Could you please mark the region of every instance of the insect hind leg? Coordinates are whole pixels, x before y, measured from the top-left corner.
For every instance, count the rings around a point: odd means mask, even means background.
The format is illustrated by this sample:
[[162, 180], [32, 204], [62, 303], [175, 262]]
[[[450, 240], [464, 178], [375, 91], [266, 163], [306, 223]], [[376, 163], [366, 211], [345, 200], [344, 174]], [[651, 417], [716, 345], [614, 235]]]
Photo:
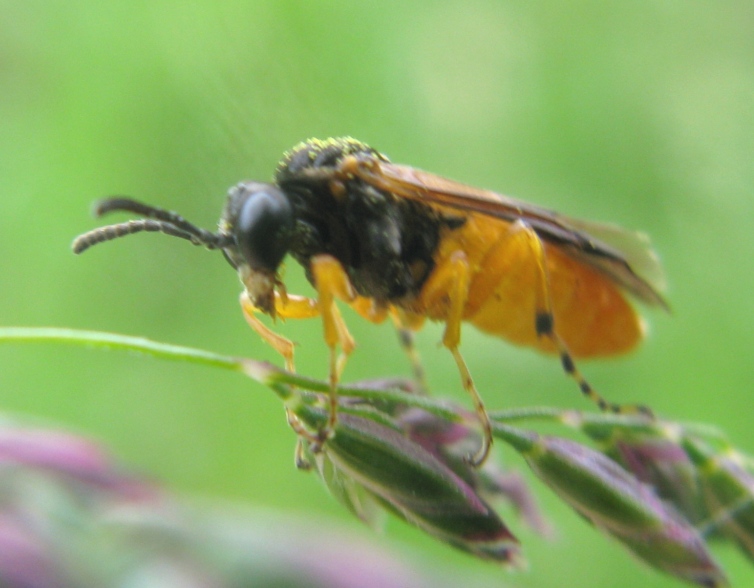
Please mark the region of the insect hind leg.
[[[653, 419], [653, 413], [648, 407], [640, 405], [625, 405], [609, 402], [595, 390], [578, 369], [573, 358], [564, 342], [554, 331], [547, 332], [537, 330], [538, 335], [548, 337], [556, 347], [564, 372], [570, 377], [575, 380], [582, 394], [598, 406], [600, 410], [617, 414], [642, 414]], [[540, 321], [547, 322], [546, 316], [552, 321], [551, 315], [544, 315], [537, 313], [537, 327], [541, 326]]]
[[471, 269], [466, 254], [459, 249], [437, 266], [425, 285], [421, 295], [423, 304], [430, 309], [445, 299], [448, 304], [445, 320], [446, 324], [442, 343], [451, 353], [456, 363], [465, 390], [471, 398], [482, 429], [482, 444], [476, 453], [467, 457], [467, 462], [476, 467], [481, 466], [487, 458], [493, 444], [492, 425], [489, 415], [463, 358], [459, 351], [461, 323], [468, 298], [471, 280]]
[[538, 337], [547, 337], [553, 344], [559, 356], [564, 372], [576, 382], [582, 394], [598, 406], [600, 410], [620, 414], [643, 414], [653, 419], [653, 414], [649, 408], [641, 405], [625, 405], [609, 402], [597, 392], [579, 370], [566, 344], [557, 332], [554, 318], [551, 291], [544, 247], [540, 238], [532, 228], [522, 221], [518, 221], [514, 226], [514, 230], [519, 230], [524, 232], [536, 262], [537, 276], [536, 308], [535, 317], [535, 330]]

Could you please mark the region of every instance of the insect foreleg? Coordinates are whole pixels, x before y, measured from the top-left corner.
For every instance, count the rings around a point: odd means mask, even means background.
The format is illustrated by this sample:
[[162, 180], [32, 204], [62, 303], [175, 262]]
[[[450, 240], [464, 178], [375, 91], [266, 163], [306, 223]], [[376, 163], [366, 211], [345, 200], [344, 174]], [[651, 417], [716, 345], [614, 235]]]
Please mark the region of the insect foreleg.
[[[240, 296], [240, 303], [244, 317], [251, 328], [267, 343], [284, 358], [287, 371], [295, 372], [294, 357], [294, 344], [288, 339], [274, 332], [261, 321], [257, 316], [260, 311], [252, 302], [249, 297], [248, 293], [244, 290]], [[278, 295], [276, 292], [276, 308], [278, 305]]]
[[[330, 351], [329, 384], [330, 382], [328, 419], [324, 428], [319, 431], [320, 444], [332, 436], [337, 420], [337, 410], [338, 406], [336, 388], [347, 359], [355, 347], [355, 342], [349, 332], [335, 303], [336, 297], [350, 303], [356, 299], [356, 294], [343, 267], [334, 257], [327, 255], [318, 255], [311, 259], [311, 270], [318, 295], [318, 308], [323, 321], [324, 337]], [[336, 346], [340, 346], [340, 357], [336, 351]]]
[[[245, 319], [252, 329], [258, 333], [263, 340], [269, 344], [284, 357], [286, 369], [290, 372], [295, 372], [294, 355], [294, 345], [292, 341], [274, 332], [261, 322], [257, 315], [260, 311], [252, 303], [246, 291], [240, 295], [240, 302]], [[306, 297], [283, 294], [275, 291], [275, 314], [282, 319], [291, 318], [311, 318], [319, 315], [319, 308], [316, 300]], [[293, 413], [286, 407], [286, 415], [288, 423], [298, 436], [310, 442], [315, 443], [319, 440], [318, 436], [307, 431], [303, 425]], [[302, 450], [296, 449], [296, 465], [301, 469], [305, 469], [305, 463]]]

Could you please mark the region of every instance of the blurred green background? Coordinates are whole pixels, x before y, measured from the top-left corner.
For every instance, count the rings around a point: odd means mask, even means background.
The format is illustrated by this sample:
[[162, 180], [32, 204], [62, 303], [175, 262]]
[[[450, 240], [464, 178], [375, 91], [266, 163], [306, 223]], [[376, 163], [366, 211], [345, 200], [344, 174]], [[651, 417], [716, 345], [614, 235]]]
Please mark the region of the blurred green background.
[[[157, 235], [140, 236], [99, 247], [78, 259], [69, 250], [71, 238], [96, 226], [89, 213], [93, 199], [124, 193], [172, 209], [208, 229], [216, 224], [228, 187], [243, 179], [268, 180], [284, 150], [307, 137], [354, 135], [398, 161], [535, 202], [571, 215], [641, 229], [650, 233], [667, 269], [672, 315], [646, 312], [651, 331], [645, 346], [628, 358], [580, 366], [597, 388], [611, 400], [648, 403], [661, 415], [720, 424], [740, 447], [754, 452], [751, 375], [754, 316], [754, 4], [672, 2], [395, 2], [99, 2], [0, 2], [0, 325], [58, 326], [114, 331], [231, 354], [278, 360], [245, 325], [237, 305], [240, 283], [221, 257]], [[178, 491], [333, 517], [348, 525], [348, 517], [313, 477], [293, 468], [293, 440], [278, 400], [264, 389], [232, 373], [126, 355], [48, 346], [0, 347], [0, 400], [3, 410], [37, 415], [104, 440], [123, 459]], [[380, 543], [407, 544], [424, 564], [440, 558], [459, 577], [519, 586], [668, 586], [681, 584], [643, 567], [538, 488], [559, 533], [550, 544], [509, 521], [524, 543], [531, 570], [512, 576], [443, 547], [402, 524], [392, 523]], [[589, 408], [555, 361], [466, 329], [462, 348], [489, 408], [542, 404]], [[389, 324], [377, 327], [345, 313], [360, 346], [346, 370], [346, 379], [408, 374], [408, 367]], [[465, 402], [450, 355], [436, 346], [442, 330], [430, 325], [418, 341], [433, 387]], [[318, 378], [326, 375], [326, 356], [318, 321], [285, 324], [282, 331], [298, 342], [298, 371]], [[736, 586], [754, 582], [754, 571], [740, 554], [726, 548], [717, 551]], [[296, 264], [288, 263], [286, 279], [291, 292], [311, 292]]]

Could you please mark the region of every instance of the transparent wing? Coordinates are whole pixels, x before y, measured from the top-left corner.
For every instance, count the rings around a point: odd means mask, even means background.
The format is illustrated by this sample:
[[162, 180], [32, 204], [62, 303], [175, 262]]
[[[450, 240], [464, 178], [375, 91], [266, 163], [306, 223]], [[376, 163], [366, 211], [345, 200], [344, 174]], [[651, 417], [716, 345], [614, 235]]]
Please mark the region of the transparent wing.
[[664, 289], [664, 277], [658, 257], [651, 248], [648, 238], [641, 233], [627, 231], [614, 225], [596, 223], [569, 218], [547, 209], [489, 191], [473, 187], [404, 165], [369, 160], [358, 166], [355, 172], [363, 179], [376, 187], [407, 198], [489, 216], [512, 222], [523, 220], [545, 240], [559, 244], [574, 258], [599, 270], [646, 304], [669, 309], [661, 294]]
[[589, 234], [620, 252], [634, 271], [645, 279], [657, 292], [663, 293], [668, 289], [664, 271], [658, 255], [653, 249], [648, 235], [640, 231], [631, 231], [610, 223], [599, 223], [577, 219], [568, 218], [567, 221], [569, 225], [582, 232]]

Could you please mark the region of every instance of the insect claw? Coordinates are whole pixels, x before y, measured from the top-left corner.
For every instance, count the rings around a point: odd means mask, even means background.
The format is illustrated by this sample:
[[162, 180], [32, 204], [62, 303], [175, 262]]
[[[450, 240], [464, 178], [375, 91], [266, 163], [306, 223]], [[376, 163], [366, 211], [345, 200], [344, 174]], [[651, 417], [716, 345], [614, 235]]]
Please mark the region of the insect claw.
[[478, 468], [484, 464], [491, 450], [491, 445], [486, 436], [484, 436], [479, 450], [473, 454], [468, 454], [464, 457], [464, 461], [471, 466], [475, 468]]
[[639, 413], [647, 417], [651, 420], [655, 420], [656, 418], [655, 414], [654, 413], [651, 408], [648, 407], [643, 405], [639, 405], [636, 407], [638, 412]]
[[311, 439], [306, 439], [309, 443], [309, 449], [313, 454], [317, 454], [321, 452], [326, 442], [333, 438], [335, 434], [334, 428], [330, 427], [329, 424], [320, 429], [312, 435], [310, 435]]
[[629, 414], [640, 415], [650, 420], [655, 420], [656, 418], [652, 409], [644, 405], [628, 405], [628, 406], [617, 404], [612, 404], [610, 407], [610, 411], [616, 414]]
[[295, 467], [300, 470], [304, 471], [308, 471], [312, 469], [312, 464], [305, 454], [304, 440], [299, 438], [297, 441], [294, 455], [294, 459]]

